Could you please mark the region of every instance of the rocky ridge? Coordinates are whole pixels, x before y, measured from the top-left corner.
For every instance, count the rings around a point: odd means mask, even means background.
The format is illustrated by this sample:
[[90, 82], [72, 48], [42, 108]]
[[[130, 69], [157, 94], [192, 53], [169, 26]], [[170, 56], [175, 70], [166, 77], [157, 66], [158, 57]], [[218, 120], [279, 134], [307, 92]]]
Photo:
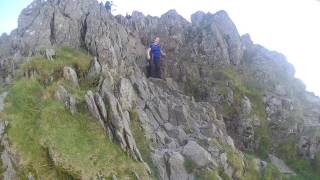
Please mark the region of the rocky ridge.
[[[199, 12], [193, 13], [190, 23], [172, 9], [160, 17], [145, 16], [139, 12], [134, 12], [130, 18], [114, 16], [106, 11], [103, 5], [94, 0], [69, 1], [65, 0], [35, 0], [19, 15], [18, 28], [9, 35], [1, 35], [0, 40], [0, 70], [3, 85], [14, 83], [21, 65], [32, 57], [40, 54], [47, 57], [50, 61], [55, 61], [55, 50], [67, 46], [79, 49], [84, 49], [93, 57], [84, 77], [89, 78], [99, 77], [99, 82], [94, 90], [87, 90], [84, 96], [87, 109], [103, 128], [108, 138], [117, 144], [133, 159], [143, 164], [151, 178], [166, 179], [195, 179], [201, 177], [205, 179], [250, 179], [252, 171], [256, 171], [259, 177], [264, 177], [266, 167], [273, 162], [280, 162], [282, 168], [284, 163], [275, 156], [285, 158], [287, 147], [295, 149], [292, 155], [311, 161], [316, 160], [320, 151], [319, 136], [320, 99], [305, 90], [303, 83], [294, 78], [294, 67], [288, 63], [283, 55], [252, 43], [249, 35], [240, 36], [234, 24], [225, 11], [220, 11], [214, 14]], [[163, 49], [168, 54], [164, 59], [163, 80], [149, 78], [145, 77], [145, 48], [154, 36], [160, 36]], [[79, 111], [75, 96], [64, 87], [59, 85], [54, 94], [55, 98], [65, 104], [65, 108], [73, 114]], [[9, 156], [13, 152], [7, 144], [3, 150], [1, 158], [5, 167], [4, 179], [17, 179], [11, 163], [15, 160]], [[64, 66], [62, 70], [62, 76], [71, 86], [78, 88], [81, 75], [75, 67]], [[40, 73], [29, 68], [24, 74], [29, 78]], [[278, 169], [290, 177], [295, 173], [287, 167]], [[58, 80], [56, 76], [50, 74], [46, 80], [48, 84]], [[144, 139], [137, 139], [136, 130], [144, 133]], [[246, 153], [253, 153], [256, 157], [249, 161]], [[140, 153], [143, 148], [147, 149], [150, 154]], [[148, 142], [146, 147], [142, 147], [140, 141]], [[30, 177], [39, 177], [34, 172], [30, 172]], [[283, 143], [292, 138], [292, 144]], [[2, 145], [7, 141], [2, 139]], [[271, 177], [275, 179], [282, 177]]]

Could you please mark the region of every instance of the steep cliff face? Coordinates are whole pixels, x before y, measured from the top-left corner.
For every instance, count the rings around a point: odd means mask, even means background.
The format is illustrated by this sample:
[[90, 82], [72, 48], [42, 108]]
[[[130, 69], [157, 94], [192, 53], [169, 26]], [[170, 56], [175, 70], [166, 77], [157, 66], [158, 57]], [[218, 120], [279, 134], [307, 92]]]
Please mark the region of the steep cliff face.
[[[160, 17], [145, 16], [139, 12], [134, 12], [131, 17], [113, 16], [105, 10], [104, 6], [93, 0], [68, 1], [64, 0], [36, 0], [23, 10], [19, 18], [18, 28], [9, 35], [1, 35], [0, 40], [0, 69], [4, 94], [1, 99], [8, 95], [2, 118], [1, 130], [7, 128], [1, 135], [3, 150], [1, 155], [4, 179], [16, 179], [20, 178], [39, 179], [47, 178], [102, 179], [107, 178], [132, 179], [280, 179], [293, 176], [299, 179], [317, 179], [319, 164], [319, 135], [320, 99], [312, 94], [305, 91], [303, 83], [294, 78], [294, 69], [280, 53], [270, 51], [259, 45], [253, 44], [249, 35], [240, 36], [235, 26], [224, 10], [214, 14], [199, 12], [193, 14], [190, 23], [172, 9]], [[154, 36], [160, 36], [162, 47], [167, 55], [163, 60], [163, 79], [147, 78], [144, 72], [146, 67], [145, 51]]]

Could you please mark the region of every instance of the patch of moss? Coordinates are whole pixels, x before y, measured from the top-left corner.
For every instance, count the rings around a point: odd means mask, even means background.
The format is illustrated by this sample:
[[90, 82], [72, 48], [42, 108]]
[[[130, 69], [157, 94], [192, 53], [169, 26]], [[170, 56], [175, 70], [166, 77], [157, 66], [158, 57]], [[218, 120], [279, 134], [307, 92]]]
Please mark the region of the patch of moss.
[[217, 69], [213, 69], [213, 76], [216, 81], [228, 81], [235, 85], [239, 85], [241, 84], [241, 80], [239, 74], [236, 69], [230, 66], [230, 67], [221, 68]]
[[[234, 175], [233, 173], [234, 178], [239, 178], [243, 177], [244, 165], [244, 159], [240, 153], [240, 152], [234, 149], [230, 146], [224, 143], [220, 143], [218, 140], [214, 139], [213, 139], [209, 142], [212, 144], [216, 146], [222, 150], [227, 154], [227, 161], [230, 166], [234, 169]], [[221, 176], [225, 176], [223, 173], [224, 170], [222, 169], [223, 170], [219, 170], [219, 175]]]
[[218, 180], [217, 176], [218, 178], [219, 174], [218, 176], [218, 170], [211, 170], [207, 169], [205, 170], [204, 170], [200, 172], [197, 173], [195, 177], [196, 180]]
[[313, 169], [319, 172], [320, 168], [320, 154], [319, 151], [316, 155], [314, 160], [313, 163], [314, 168]]
[[96, 75], [92, 77], [88, 78], [88, 77], [84, 80], [80, 82], [80, 87], [83, 89], [93, 89], [98, 87], [100, 81], [100, 77], [101, 78], [99, 74], [97, 75]]
[[218, 173], [220, 177], [224, 180], [231, 180], [231, 179], [226, 173], [224, 170], [224, 168], [220, 166], [218, 169]]
[[291, 159], [295, 157], [297, 157], [296, 149], [296, 143], [297, 141], [293, 135], [286, 138], [285, 142], [279, 142], [279, 144], [277, 148], [277, 151], [278, 155], [285, 159]]
[[258, 141], [259, 144], [258, 147], [255, 152], [259, 158], [266, 160], [270, 151], [272, 144], [271, 138], [270, 137], [266, 135], [265, 130], [266, 129], [260, 128], [257, 131], [256, 129], [256, 134]]
[[227, 157], [228, 159], [227, 160], [229, 164], [233, 167], [234, 171], [235, 171], [233, 176], [236, 178], [241, 178], [243, 175], [243, 169], [244, 169], [243, 165], [243, 161], [242, 157], [238, 154], [239, 153], [234, 151], [227, 148], [226, 147]]
[[236, 116], [239, 111], [238, 112], [238, 108], [237, 108], [233, 105], [227, 104], [229, 103], [224, 103], [223, 106], [223, 112], [226, 117], [231, 117]]
[[257, 167], [254, 157], [249, 155], [245, 155], [246, 171], [244, 175], [245, 176], [240, 179], [247, 180], [255, 180], [260, 179], [260, 175], [259, 170]]
[[190, 159], [185, 159], [184, 164], [184, 166], [187, 172], [190, 173], [194, 173], [195, 172], [197, 168], [197, 164], [193, 161]]
[[285, 180], [286, 178], [276, 167], [269, 163], [268, 163], [263, 172], [261, 179], [264, 180]]
[[185, 88], [186, 93], [192, 96], [198, 101], [205, 100], [208, 95], [208, 88], [207, 84], [202, 81], [201, 80], [191, 76], [189, 76]]

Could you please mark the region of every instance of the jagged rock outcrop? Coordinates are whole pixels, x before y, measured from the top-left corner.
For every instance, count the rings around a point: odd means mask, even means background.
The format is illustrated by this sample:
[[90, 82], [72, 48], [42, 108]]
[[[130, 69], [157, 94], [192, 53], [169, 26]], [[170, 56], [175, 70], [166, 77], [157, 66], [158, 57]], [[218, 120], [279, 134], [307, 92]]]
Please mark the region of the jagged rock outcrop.
[[99, 123], [100, 121], [102, 128], [103, 126], [106, 132], [105, 126], [106, 127], [107, 127], [106, 122], [107, 124], [107, 113], [106, 108], [100, 95], [99, 94], [95, 94], [95, 96], [92, 91], [88, 91], [85, 96], [85, 100], [87, 105], [87, 107], [92, 116], [99, 120]]
[[15, 169], [15, 166], [12, 154], [11, 154], [12, 152], [10, 151], [8, 139], [7, 141], [6, 136], [2, 136], [5, 135], [2, 133], [1, 141], [1, 145], [3, 148], [2, 152], [1, 153], [2, 169], [4, 170], [3, 177], [4, 180], [19, 180], [18, 175]]
[[[257, 152], [268, 137], [272, 143], [266, 151], [275, 151], [288, 138], [294, 136], [299, 154], [313, 160], [320, 151], [319, 135], [320, 99], [306, 91], [303, 84], [294, 77], [294, 69], [281, 54], [273, 52], [253, 43], [248, 34], [240, 36], [234, 24], [225, 11], [214, 13], [195, 12], [191, 17], [190, 23], [172, 9], [160, 17], [145, 16], [139, 12], [134, 12], [129, 19], [120, 15], [115, 17], [106, 11], [103, 5], [93, 0], [70, 1], [66, 0], [36, 0], [21, 12], [18, 22], [18, 28], [9, 35], [1, 35], [0, 40], [0, 75], [3, 83], [9, 83], [22, 62], [34, 55], [39, 54], [45, 49], [47, 58], [54, 61], [55, 49], [68, 45], [75, 48], [83, 48], [94, 57], [84, 79], [89, 80], [99, 77], [99, 84], [95, 90], [87, 90], [84, 96], [85, 103], [90, 114], [97, 119], [107, 135], [134, 159], [142, 162], [146, 161], [138, 148], [138, 143], [131, 126], [134, 122], [140, 125], [146, 139], [137, 140], [150, 142], [147, 147], [150, 151], [150, 160], [157, 169], [160, 179], [193, 179], [204, 171], [220, 171], [213, 176], [219, 180], [223, 175], [235, 179], [246, 177], [247, 167], [246, 158], [241, 151]], [[145, 49], [154, 36], [159, 36], [167, 56], [163, 58], [163, 80], [145, 77]], [[66, 107], [73, 114], [77, 111], [75, 98], [62, 86], [58, 86], [55, 95], [56, 99], [64, 103]], [[82, 78], [74, 67], [63, 67], [63, 76], [74, 88], [78, 88]], [[266, 165], [264, 161], [256, 160], [261, 176]], [[37, 75], [36, 71], [25, 72], [28, 79]], [[150, 171], [148, 162], [145, 167]], [[192, 167], [187, 168], [189, 162]]]
[[111, 92], [107, 91], [103, 91], [102, 96], [108, 107], [108, 113], [111, 114], [109, 119], [110, 123], [109, 125], [111, 130], [113, 133], [114, 138], [120, 145], [123, 150], [128, 151], [131, 156], [135, 159], [139, 161], [143, 161], [143, 160], [139, 151], [137, 147], [129, 126], [130, 121], [129, 112], [127, 111], [123, 111], [119, 102]]
[[[220, 11], [214, 14], [207, 13], [207, 14], [200, 11], [193, 14], [191, 18], [192, 23], [202, 30], [202, 40], [207, 43], [202, 44], [202, 48], [208, 49], [204, 51], [206, 56], [210, 54], [215, 55], [223, 53], [224, 54], [220, 57], [215, 58], [219, 61], [223, 59], [229, 60], [229, 62], [235, 65], [239, 65], [242, 59], [243, 53], [243, 46], [239, 35], [235, 26], [225, 11]], [[212, 37], [210, 35], [212, 32], [216, 34]], [[205, 32], [206, 29], [209, 29], [209, 31]], [[210, 44], [214, 42], [216, 44]], [[219, 47], [220, 49], [214, 49]], [[212, 51], [213, 48], [215, 51]]]
[[123, 77], [120, 81], [119, 86], [119, 96], [118, 94], [119, 101], [121, 106], [124, 111], [130, 111], [132, 109], [134, 101], [135, 101], [135, 97], [134, 90], [132, 86], [130, 81], [128, 79], [124, 78]]
[[59, 85], [54, 95], [57, 100], [63, 103], [64, 103], [66, 109], [70, 111], [73, 115], [77, 110], [76, 109], [76, 100], [74, 96], [73, 96], [69, 93], [68, 92], [63, 86]]
[[97, 59], [97, 57], [94, 57], [91, 62], [87, 77], [92, 78], [100, 74], [102, 69], [101, 65], [100, 64]]
[[[143, 161], [140, 153], [137, 147], [129, 126], [130, 120], [128, 109], [126, 110], [122, 110], [121, 106], [117, 99], [115, 98], [113, 94], [106, 89], [101, 89], [102, 97], [98, 92], [94, 95], [92, 91], [88, 91], [85, 96], [85, 99], [88, 109], [92, 116], [96, 118], [104, 129], [109, 138], [114, 140], [118, 142], [123, 150], [128, 152], [133, 158], [139, 161]], [[133, 93], [133, 91], [130, 92]]]
[[26, 8], [22, 11], [19, 17], [18, 22], [19, 29], [17, 31], [17, 35], [23, 38], [18, 40], [19, 42], [19, 46], [26, 50], [21, 52], [21, 53], [28, 56], [29, 51], [35, 52], [41, 48], [52, 47], [56, 45], [71, 45], [77, 47], [81, 47], [83, 39], [82, 35], [85, 35], [85, 29], [82, 24], [89, 12], [89, 10], [99, 6], [98, 2], [89, 0], [83, 0], [78, 2], [74, 1], [61, 1], [55, 0], [51, 1], [35, 0]]
[[204, 167], [210, 164], [214, 164], [214, 162], [212, 159], [210, 154], [199, 145], [195, 142], [193, 141], [189, 141], [183, 148], [182, 154], [187, 158], [193, 161], [200, 167]]
[[76, 87], [79, 86], [79, 82], [78, 79], [77, 74], [73, 68], [69, 67], [64, 67], [63, 72], [63, 76], [65, 79], [65, 80], [69, 81], [72, 85]]
[[48, 60], [53, 61], [53, 60], [56, 56], [56, 53], [54, 49], [46, 49], [45, 51], [45, 55]]

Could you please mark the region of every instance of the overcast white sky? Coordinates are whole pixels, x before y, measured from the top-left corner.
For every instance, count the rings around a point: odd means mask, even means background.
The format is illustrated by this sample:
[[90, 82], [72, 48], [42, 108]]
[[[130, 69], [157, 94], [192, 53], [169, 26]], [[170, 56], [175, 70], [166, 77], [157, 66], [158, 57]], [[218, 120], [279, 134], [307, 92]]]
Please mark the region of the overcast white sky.
[[[175, 9], [188, 20], [190, 15], [196, 11], [201, 10], [207, 12], [215, 12], [222, 9], [226, 10], [238, 28], [240, 34], [249, 33], [253, 41], [266, 47], [271, 50], [275, 50], [280, 52], [287, 56], [288, 61], [295, 65], [296, 72], [296, 76], [304, 81], [308, 90], [314, 92], [320, 97], [320, 71], [319, 67], [320, 63], [320, 1], [314, 0], [192, 0], [160, 0], [156, 1], [144, 0], [113, 0], [117, 7], [113, 14], [122, 13], [120, 14], [131, 13], [134, 9], [154, 16], [159, 16], [170, 9]], [[31, 0], [0, 0], [0, 22], [7, 20], [6, 26], [0, 26], [0, 33], [7, 32], [16, 27], [16, 23], [18, 15], [4, 16], [2, 3], [11, 4], [15, 4], [17, 12], [21, 11], [21, 7], [16, 5], [19, 1], [21, 5], [31, 2]]]

